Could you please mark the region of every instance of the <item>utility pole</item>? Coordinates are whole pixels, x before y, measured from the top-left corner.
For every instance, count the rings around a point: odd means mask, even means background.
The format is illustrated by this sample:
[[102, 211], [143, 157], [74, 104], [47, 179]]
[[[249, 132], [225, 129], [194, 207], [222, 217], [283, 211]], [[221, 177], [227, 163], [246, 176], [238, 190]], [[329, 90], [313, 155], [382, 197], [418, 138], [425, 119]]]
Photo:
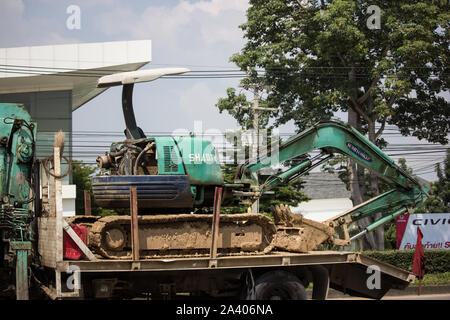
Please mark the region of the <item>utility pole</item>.
[[[273, 111], [281, 109], [279, 108], [273, 108], [261, 107], [259, 106], [260, 94], [261, 90], [267, 90], [265, 91], [271, 90], [274, 86], [266, 86], [255, 84], [248, 85], [240, 85], [247, 90], [252, 89], [254, 97], [253, 105], [249, 106], [240, 106], [237, 108], [251, 109], [253, 113], [253, 128], [252, 151], [252, 158], [256, 158], [259, 157], [259, 148], [260, 144], [259, 137], [260, 136], [259, 131], [259, 111]], [[252, 205], [252, 213], [259, 213], [259, 200], [256, 200]], [[258, 178], [257, 173], [255, 178]]]

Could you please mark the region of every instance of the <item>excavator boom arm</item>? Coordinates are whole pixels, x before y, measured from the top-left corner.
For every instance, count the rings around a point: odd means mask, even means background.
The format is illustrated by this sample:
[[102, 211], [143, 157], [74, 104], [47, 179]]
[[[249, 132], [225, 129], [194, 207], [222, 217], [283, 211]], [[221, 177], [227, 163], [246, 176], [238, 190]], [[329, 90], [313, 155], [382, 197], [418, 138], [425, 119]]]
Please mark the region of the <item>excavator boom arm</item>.
[[[292, 137], [280, 145], [278, 149], [272, 150], [258, 158], [251, 159], [239, 167], [235, 183], [246, 183], [251, 185], [254, 191], [257, 185], [261, 195], [272, 186], [294, 180], [330, 158], [336, 153], [342, 154], [350, 157], [388, 183], [394, 188], [326, 221], [334, 227], [352, 222], [362, 218], [380, 213], [390, 213], [389, 218], [394, 211], [395, 216], [415, 206], [428, 196], [428, 189], [420, 184], [416, 179], [395, 164], [393, 160], [355, 129], [344, 123], [332, 121], [326, 122], [320, 122], [314, 126]], [[266, 183], [260, 186], [254, 174], [265, 167], [284, 162], [297, 157], [304, 156], [315, 150], [320, 150], [322, 154], [312, 159], [306, 159], [299, 164], [281, 173], [271, 177]]]
[[414, 185], [420, 185], [415, 179], [395, 164], [393, 160], [355, 129], [348, 125], [339, 122], [331, 121], [321, 122], [310, 128], [292, 137], [280, 145], [277, 152], [272, 151], [256, 159], [251, 159], [244, 165], [247, 177], [251, 179], [251, 174], [263, 168], [276, 163], [281, 163], [315, 150], [321, 150], [329, 154], [339, 153], [344, 154], [352, 158], [360, 164], [375, 173], [379, 177], [389, 183], [404, 189], [409, 189]]

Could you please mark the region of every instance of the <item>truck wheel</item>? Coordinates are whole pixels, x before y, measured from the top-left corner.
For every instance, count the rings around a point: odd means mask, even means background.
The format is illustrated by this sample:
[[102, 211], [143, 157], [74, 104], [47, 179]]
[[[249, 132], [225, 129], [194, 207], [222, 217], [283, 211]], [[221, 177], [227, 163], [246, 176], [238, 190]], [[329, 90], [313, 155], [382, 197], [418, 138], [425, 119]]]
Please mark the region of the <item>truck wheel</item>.
[[306, 291], [301, 281], [293, 274], [285, 271], [272, 271], [264, 274], [257, 279], [255, 283], [255, 292], [256, 300], [306, 300]]

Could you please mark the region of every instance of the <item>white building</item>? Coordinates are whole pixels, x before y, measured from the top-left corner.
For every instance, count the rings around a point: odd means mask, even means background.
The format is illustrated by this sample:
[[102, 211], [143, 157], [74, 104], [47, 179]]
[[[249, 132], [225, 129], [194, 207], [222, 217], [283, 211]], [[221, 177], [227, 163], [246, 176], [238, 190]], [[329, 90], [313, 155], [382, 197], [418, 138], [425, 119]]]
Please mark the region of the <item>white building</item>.
[[[54, 134], [62, 129], [66, 134], [64, 154], [71, 162], [72, 156], [72, 112], [105, 90], [96, 87], [98, 78], [117, 72], [137, 70], [151, 61], [151, 40], [138, 40], [136, 41], [123, 41], [40, 46], [8, 48], [0, 48], [0, 103], [23, 103], [37, 124], [38, 131], [37, 138], [37, 158], [45, 158], [52, 154]], [[63, 211], [66, 216], [75, 214], [75, 185], [71, 185], [71, 175], [63, 181]], [[66, 169], [63, 163], [62, 172]]]
[[300, 203], [297, 207], [291, 207], [292, 212], [301, 214], [308, 219], [321, 222], [333, 217], [353, 207], [352, 201], [350, 199], [350, 191], [346, 189], [345, 184], [341, 181], [337, 175], [323, 172], [311, 172], [307, 175], [302, 177], [302, 181], [304, 181], [304, 187], [301, 191], [306, 195], [312, 199], [308, 201]]

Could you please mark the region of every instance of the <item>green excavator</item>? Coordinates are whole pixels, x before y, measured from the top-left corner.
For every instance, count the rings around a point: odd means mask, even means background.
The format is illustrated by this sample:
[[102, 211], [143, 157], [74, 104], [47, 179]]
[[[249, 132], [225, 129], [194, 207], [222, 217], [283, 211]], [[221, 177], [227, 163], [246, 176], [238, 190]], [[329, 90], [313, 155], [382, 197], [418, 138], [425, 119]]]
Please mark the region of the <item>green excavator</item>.
[[[257, 253], [279, 250], [295, 252], [305, 252], [313, 250], [324, 242], [344, 246], [350, 243], [348, 228], [349, 224], [363, 218], [380, 213], [384, 216], [362, 231], [358, 236], [370, 231], [403, 213], [410, 212], [428, 196], [429, 190], [423, 186], [412, 176], [396, 165], [392, 159], [355, 129], [344, 123], [333, 121], [323, 121], [292, 137], [259, 157], [245, 161], [238, 166], [234, 182], [225, 182], [216, 152], [210, 141], [193, 135], [177, 137], [158, 136], [147, 137], [137, 125], [133, 109], [132, 98], [134, 84], [154, 80], [160, 77], [188, 72], [186, 68], [166, 68], [113, 74], [99, 79], [97, 87], [123, 86], [122, 97], [122, 107], [126, 125], [125, 134], [126, 139], [112, 144], [109, 152], [97, 158], [98, 166], [103, 169], [104, 174], [92, 178], [95, 200], [101, 207], [113, 209], [130, 208], [130, 187], [136, 187], [138, 200], [140, 245], [141, 253], [144, 257], [206, 254], [210, 247], [212, 214], [196, 213], [198, 208], [212, 208], [217, 197], [216, 189], [224, 190], [219, 199], [222, 206], [239, 203], [242, 207], [242, 214], [221, 214], [218, 253], [225, 254]], [[274, 186], [291, 182], [332, 158], [337, 153], [351, 158], [391, 185], [392, 189], [324, 222], [313, 221], [291, 213], [289, 206], [277, 206], [272, 209], [274, 221], [265, 215], [249, 212], [248, 207]], [[131, 254], [130, 215], [103, 217], [75, 217], [70, 222], [87, 226], [89, 230], [89, 246], [97, 254], [105, 258], [120, 259], [129, 259]], [[284, 171], [270, 177], [261, 185], [256, 174], [264, 168], [298, 158], [303, 160]]]
[[[137, 126], [132, 103], [133, 88], [135, 83], [155, 80], [162, 76], [187, 72], [185, 68], [170, 68], [120, 73], [100, 78], [98, 87], [123, 85], [122, 106], [126, 124], [125, 140], [112, 144], [109, 152], [97, 158], [99, 167], [103, 169], [103, 174], [92, 178], [95, 201], [104, 208], [121, 209], [130, 208], [130, 187], [136, 187], [139, 218], [140, 249], [142, 257], [167, 256], [183, 256], [207, 254], [210, 250], [212, 213], [198, 213], [200, 209], [215, 208], [219, 192], [220, 206], [241, 204], [242, 213], [220, 215], [218, 254], [238, 254], [267, 253], [273, 250], [308, 252], [326, 242], [336, 245], [348, 245], [350, 241], [347, 225], [362, 218], [382, 213], [383, 217], [367, 227], [361, 234], [370, 231], [402, 213], [409, 212], [428, 196], [428, 190], [355, 129], [343, 123], [331, 121], [321, 122], [287, 140], [259, 157], [245, 161], [237, 167], [235, 181], [225, 183], [217, 153], [210, 141], [193, 135], [149, 137]], [[273, 207], [273, 220], [264, 215], [247, 211], [249, 206], [274, 186], [291, 182], [333, 157], [336, 153], [345, 155], [353, 159], [392, 186], [392, 189], [324, 222], [313, 221], [292, 213], [287, 205]], [[35, 147], [36, 126], [23, 106], [14, 104], [2, 104], [0, 111], [0, 188], [1, 194], [0, 223], [2, 259], [11, 248], [25, 254], [32, 248], [34, 217], [39, 213], [32, 210], [31, 204], [39, 184], [33, 183]], [[77, 216], [70, 219], [71, 223], [85, 225], [88, 229], [88, 245], [93, 252], [104, 258], [129, 259], [131, 254], [130, 214], [111, 216]], [[264, 183], [260, 184], [257, 175], [258, 171], [271, 165], [284, 163], [294, 158], [303, 160], [284, 171], [268, 178]], [[39, 200], [33, 207], [39, 209]]]

